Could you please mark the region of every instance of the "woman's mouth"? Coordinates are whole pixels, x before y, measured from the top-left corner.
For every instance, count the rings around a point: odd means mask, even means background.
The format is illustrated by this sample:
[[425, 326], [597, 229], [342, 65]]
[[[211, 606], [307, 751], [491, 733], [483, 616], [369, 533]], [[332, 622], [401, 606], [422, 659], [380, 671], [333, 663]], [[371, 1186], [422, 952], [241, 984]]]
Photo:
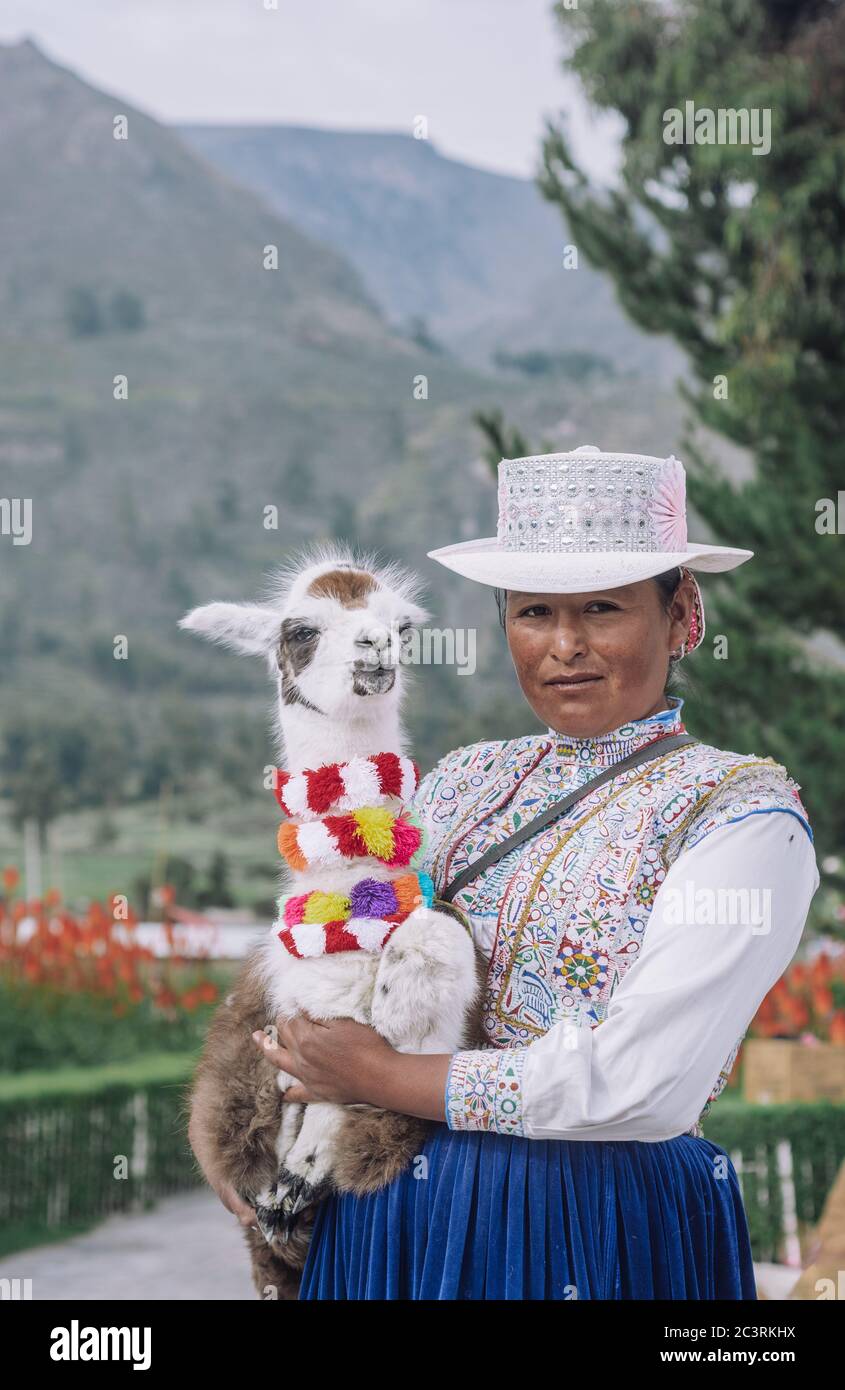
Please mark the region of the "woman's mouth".
[[571, 689], [575, 690], [587, 685], [592, 684], [602, 679], [602, 677], [597, 675], [584, 674], [570, 677], [559, 677], [549, 681], [545, 682], [545, 684], [568, 690]]

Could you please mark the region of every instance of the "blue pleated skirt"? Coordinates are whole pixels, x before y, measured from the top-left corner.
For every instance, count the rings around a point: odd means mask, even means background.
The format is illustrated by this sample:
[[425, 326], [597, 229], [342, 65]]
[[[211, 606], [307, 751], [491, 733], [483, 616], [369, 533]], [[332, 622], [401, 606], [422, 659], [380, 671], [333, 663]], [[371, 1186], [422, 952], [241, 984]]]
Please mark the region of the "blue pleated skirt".
[[531, 1140], [471, 1131], [452, 1131], [444, 1124], [435, 1126], [415, 1164], [388, 1187], [361, 1199], [348, 1194], [328, 1198], [319, 1209], [299, 1295], [301, 1300], [535, 1300], [593, 1299], [756, 1300], [756, 1291], [748, 1227], [737, 1175], [728, 1155], [712, 1141], [687, 1135], [656, 1143]]

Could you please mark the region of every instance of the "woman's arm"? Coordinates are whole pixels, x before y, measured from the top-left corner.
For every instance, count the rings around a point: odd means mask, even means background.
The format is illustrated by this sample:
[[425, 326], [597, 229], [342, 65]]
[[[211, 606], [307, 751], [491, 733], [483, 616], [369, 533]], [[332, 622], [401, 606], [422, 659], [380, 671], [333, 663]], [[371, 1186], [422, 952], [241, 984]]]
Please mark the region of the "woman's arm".
[[525, 1049], [458, 1052], [447, 1077], [447, 1120], [453, 1129], [486, 1129], [533, 1138], [660, 1141], [688, 1131], [697, 1120], [725, 1062], [762, 1002], [795, 953], [819, 878], [812, 843], [800, 820], [788, 812], [769, 810], [717, 828], [676, 859], [657, 894], [640, 955], [611, 996], [606, 1019], [593, 1029], [563, 1021]]
[[397, 1051], [371, 1028], [348, 1019], [319, 1022], [303, 1016], [288, 1022], [280, 1019], [277, 1025], [278, 1043], [260, 1030], [251, 1034], [255, 1043], [276, 1067], [297, 1077], [300, 1084], [288, 1087], [283, 1100], [308, 1102], [321, 1101], [345, 1104], [365, 1103], [398, 1112], [441, 1121], [445, 1119], [445, 1082], [452, 1058], [450, 1054], [405, 1054]]
[[280, 1024], [278, 1047], [260, 1032], [252, 1036], [270, 1060], [302, 1081], [287, 1091], [286, 1100], [363, 1102], [429, 1119], [446, 1120], [452, 1129], [480, 1129], [535, 1138], [657, 1141], [686, 1132], [696, 1123], [728, 1055], [796, 951], [819, 876], [812, 844], [799, 819], [781, 810], [754, 814], [715, 830], [677, 858], [657, 893], [640, 955], [611, 997], [606, 1020], [593, 1029], [561, 1021], [527, 1048], [462, 1051], [453, 1056], [397, 1054], [372, 1028], [344, 1019], [321, 1024], [304, 1018]]

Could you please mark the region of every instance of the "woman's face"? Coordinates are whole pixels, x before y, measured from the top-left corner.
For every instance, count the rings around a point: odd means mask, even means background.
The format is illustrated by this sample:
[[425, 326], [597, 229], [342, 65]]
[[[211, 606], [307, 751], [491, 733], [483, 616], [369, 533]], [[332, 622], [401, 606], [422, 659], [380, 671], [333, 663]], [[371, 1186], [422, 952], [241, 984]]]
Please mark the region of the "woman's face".
[[659, 712], [665, 707], [664, 692], [670, 653], [687, 637], [694, 595], [690, 581], [683, 578], [667, 614], [656, 583], [649, 579], [621, 587], [580, 594], [530, 594], [508, 590], [506, 612], [506, 635], [521, 689], [539, 720], [548, 727], [580, 738], [603, 734], [627, 722]]

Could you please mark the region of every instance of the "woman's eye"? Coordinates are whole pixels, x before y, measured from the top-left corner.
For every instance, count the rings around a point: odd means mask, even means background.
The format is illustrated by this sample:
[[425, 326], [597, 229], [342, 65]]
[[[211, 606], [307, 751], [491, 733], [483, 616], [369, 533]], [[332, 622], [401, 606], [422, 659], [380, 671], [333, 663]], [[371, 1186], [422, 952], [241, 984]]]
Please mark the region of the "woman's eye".
[[615, 605], [607, 602], [597, 601], [589, 606], [587, 611], [598, 609], [605, 611], [618, 611]]
[[529, 616], [533, 614], [538, 614], [541, 616], [547, 615], [549, 611], [548, 608], [542, 605], [533, 605], [521, 611], [519, 615], [520, 617]]

